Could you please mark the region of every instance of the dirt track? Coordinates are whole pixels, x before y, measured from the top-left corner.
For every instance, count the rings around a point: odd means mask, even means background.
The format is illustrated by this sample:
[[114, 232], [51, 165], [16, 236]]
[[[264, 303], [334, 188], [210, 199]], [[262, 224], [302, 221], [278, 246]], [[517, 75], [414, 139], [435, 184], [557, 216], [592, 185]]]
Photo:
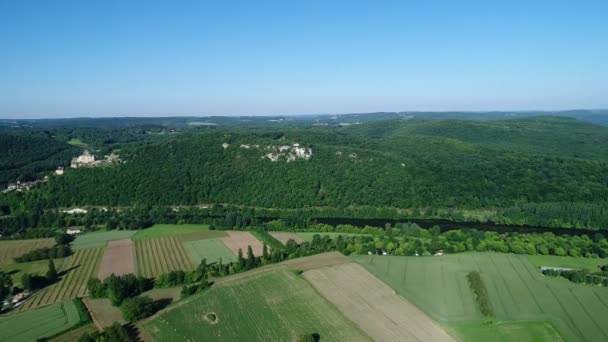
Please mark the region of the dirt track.
[[269, 234], [273, 237], [278, 240], [283, 244], [285, 245], [286, 244], [288, 240], [292, 239], [293, 240], [298, 244], [299, 244], [305, 241], [301, 237], [294, 233], [284, 232], [270, 232]]
[[355, 323], [373, 339], [377, 341], [456, 341], [428, 316], [412, 304], [397, 295], [393, 290], [356, 263], [349, 263], [340, 265], [324, 267], [305, 272], [304, 276], [324, 297], [338, 307], [344, 315]]
[[228, 237], [221, 238], [224, 244], [237, 256], [239, 248], [241, 249], [244, 257], [247, 258], [247, 250], [249, 245], [251, 245], [254, 256], [262, 256], [263, 252], [263, 244], [258, 240], [250, 233], [245, 231], [226, 231]]
[[113, 273], [117, 276], [132, 273], [136, 273], [135, 266], [135, 250], [133, 242], [129, 239], [122, 239], [120, 240], [109, 241], [104, 253], [101, 263], [98, 275], [99, 279], [103, 280]]

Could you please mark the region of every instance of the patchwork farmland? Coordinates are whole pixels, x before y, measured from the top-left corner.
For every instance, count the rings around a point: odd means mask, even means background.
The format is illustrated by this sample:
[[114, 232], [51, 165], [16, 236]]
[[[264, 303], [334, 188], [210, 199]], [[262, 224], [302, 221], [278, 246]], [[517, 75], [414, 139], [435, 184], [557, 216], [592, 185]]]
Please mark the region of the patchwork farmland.
[[80, 323], [82, 319], [74, 301], [70, 300], [62, 303], [58, 303], [41, 308], [11, 315], [0, 318], [0, 341], [9, 342], [36, 341], [41, 338], [49, 337], [67, 330]]
[[355, 323], [372, 338], [377, 341], [456, 341], [453, 337], [448, 334], [430, 318], [415, 306], [396, 295], [394, 291], [356, 263], [349, 263], [340, 265], [320, 268], [305, 272], [304, 277], [329, 301], [335, 305], [348, 318]]
[[157, 341], [198, 341], [219, 340], [234, 341], [257, 340], [282, 341], [295, 341], [300, 335], [318, 333], [322, 341], [369, 341], [368, 337], [334, 307], [323, 299], [306, 280], [284, 267], [261, 273], [252, 273], [246, 278], [239, 277], [234, 281], [224, 282], [144, 323], [142, 328]]
[[46, 238], [44, 239], [38, 239], [16, 240], [8, 240], [0, 241], [0, 265], [11, 264], [15, 262], [13, 259], [33, 250], [46, 247], [51, 247], [55, 245], [54, 239], [50, 238]]
[[63, 301], [69, 299], [85, 296], [87, 292], [86, 285], [89, 279], [97, 276], [103, 250], [103, 248], [79, 249], [72, 255], [66, 259], [62, 271], [60, 272], [61, 278], [58, 282], [44, 289], [37, 293], [29, 300], [20, 306], [21, 311]]
[[151, 238], [143, 240], [137, 240], [135, 244], [138, 273], [142, 276], [147, 277], [155, 277], [161, 274], [172, 271], [181, 270], [186, 271], [194, 269], [196, 265], [192, 262], [178, 237], [174, 236], [167, 236], [165, 237]]
[[[435, 319], [449, 326], [465, 340], [478, 340], [491, 335], [495, 341], [511, 341], [555, 340], [556, 331], [565, 341], [593, 341], [608, 340], [608, 327], [602, 319], [608, 316], [608, 288], [570, 283], [561, 279], [546, 278], [530, 262], [527, 257], [522, 255], [491, 253], [468, 253], [433, 257], [355, 256], [351, 257], [395, 290]], [[487, 324], [478, 309], [466, 279], [466, 274], [473, 270], [479, 271], [487, 289], [496, 320], [496, 324]]]
[[135, 253], [133, 243], [130, 239], [109, 241], [107, 246], [105, 249], [98, 274], [98, 278], [102, 280], [108, 277], [112, 274], [119, 276], [131, 273], [136, 273], [135, 266]]

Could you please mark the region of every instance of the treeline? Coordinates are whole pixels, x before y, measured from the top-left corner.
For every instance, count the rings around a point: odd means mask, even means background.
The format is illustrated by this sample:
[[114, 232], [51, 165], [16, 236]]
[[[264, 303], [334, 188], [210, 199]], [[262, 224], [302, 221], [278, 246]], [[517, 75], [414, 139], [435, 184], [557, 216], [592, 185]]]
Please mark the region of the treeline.
[[542, 274], [548, 276], [557, 277], [561, 277], [567, 279], [572, 282], [577, 283], [584, 283], [592, 285], [600, 285], [608, 288], [608, 265], [602, 266], [600, 271], [593, 272], [586, 270], [571, 270], [555, 268], [550, 268], [542, 270]]
[[[572, 202], [605, 206], [608, 195], [608, 185], [605, 181], [608, 165], [603, 161], [541, 156], [522, 152], [501, 152], [453, 139], [415, 135], [376, 139], [372, 136], [361, 136], [347, 131], [307, 130], [286, 130], [277, 135], [231, 132], [190, 135], [174, 140], [121, 150], [121, 156], [127, 162], [116, 167], [74, 170], [61, 177], [53, 177], [47, 185], [26, 195], [24, 201], [38, 201], [42, 207], [94, 205], [98, 206], [165, 205], [199, 205], [203, 203], [229, 203], [254, 207], [293, 209], [311, 207], [343, 208], [352, 207], [399, 208], [453, 208], [459, 210], [506, 208], [518, 206], [522, 203], [547, 203]], [[284, 157], [275, 162], [261, 157], [267, 153], [266, 147], [286, 145], [297, 142], [313, 151], [310, 160], [299, 159], [288, 163]], [[555, 217], [567, 224], [589, 222], [591, 227], [599, 227], [603, 222], [581, 210], [575, 218], [565, 212], [557, 212]], [[260, 148], [240, 148], [241, 144]]]
[[20, 263], [46, 259], [63, 258], [68, 256], [72, 254], [71, 248], [67, 245], [57, 245], [52, 247], [46, 247], [33, 250], [18, 257], [14, 258], [15, 262]]
[[467, 274], [467, 278], [469, 282], [469, 285], [475, 295], [476, 301], [482, 314], [485, 316], [493, 316], [493, 312], [490, 301], [488, 293], [486, 288], [481, 277], [480, 273], [476, 271], [472, 271]]

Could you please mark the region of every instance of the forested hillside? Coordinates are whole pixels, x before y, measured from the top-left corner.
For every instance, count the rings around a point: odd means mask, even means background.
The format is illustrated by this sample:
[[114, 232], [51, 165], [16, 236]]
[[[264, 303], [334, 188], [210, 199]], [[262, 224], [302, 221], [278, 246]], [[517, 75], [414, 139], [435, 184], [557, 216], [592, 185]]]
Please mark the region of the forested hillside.
[[608, 197], [608, 165], [604, 160], [607, 154], [608, 129], [568, 119], [547, 117], [494, 122], [409, 120], [372, 122], [343, 128], [332, 127], [288, 128], [280, 130], [239, 130], [183, 134], [171, 140], [126, 147], [119, 152], [124, 163], [114, 167], [70, 170], [63, 177], [52, 177], [44, 187], [27, 193], [25, 202], [48, 208], [88, 205], [121, 206], [146, 205], [195, 205], [209, 203], [223, 203], [272, 208], [330, 207], [339, 208], [353, 206], [390, 207], [415, 210], [421, 215], [433, 208], [450, 208], [460, 210], [488, 209], [496, 212], [496, 219], [508, 223], [563, 226], [595, 227], [608, 223], [606, 204]]
[[32, 136], [26, 135], [0, 134], [0, 186], [4, 187], [7, 183], [19, 180], [26, 181], [37, 179], [37, 172], [53, 170], [58, 166], [68, 164], [70, 160], [73, 156], [78, 154], [79, 149], [51, 138], [40, 135]]

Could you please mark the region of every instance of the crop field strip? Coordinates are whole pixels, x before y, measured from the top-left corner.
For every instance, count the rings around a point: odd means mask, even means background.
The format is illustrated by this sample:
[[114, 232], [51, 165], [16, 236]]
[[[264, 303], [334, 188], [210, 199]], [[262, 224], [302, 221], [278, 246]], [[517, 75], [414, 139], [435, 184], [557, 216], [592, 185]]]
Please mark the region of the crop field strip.
[[66, 260], [62, 271], [68, 271], [58, 282], [42, 290], [36, 294], [19, 308], [20, 311], [46, 305], [73, 298], [85, 296], [87, 292], [86, 285], [87, 281], [92, 277], [96, 277], [103, 251], [103, 248], [86, 249], [78, 250]]
[[46, 238], [42, 239], [35, 239], [13, 240], [8, 240], [0, 241], [0, 264], [10, 264], [14, 263], [14, 258], [22, 255], [33, 250], [46, 247], [51, 247], [55, 245], [54, 239], [50, 238]]
[[109, 241], [104, 251], [100, 268], [98, 274], [98, 278], [102, 280], [107, 278], [112, 274], [119, 276], [136, 273], [135, 248], [133, 241], [129, 239], [117, 240]]
[[315, 287], [320, 294], [342, 311], [344, 315], [354, 322], [364, 331], [375, 340], [382, 341], [455, 341], [455, 339], [447, 333], [427, 315], [412, 304], [395, 294], [392, 289], [355, 262], [311, 270], [304, 273], [304, 277]]
[[[188, 299], [181, 304], [142, 324], [145, 331], [159, 341], [226, 340], [233, 341], [246, 340], [293, 341], [303, 334], [320, 333], [321, 340], [334, 341], [365, 341], [370, 340], [353, 323], [348, 320], [334, 307], [320, 296], [307, 281], [287, 268], [283, 267], [269, 270], [263, 273], [253, 272], [231, 281], [218, 284], [209, 290]], [[205, 318], [208, 313], [216, 315], [217, 322], [210, 322]]]
[[171, 271], [181, 270], [186, 271], [192, 270], [195, 266], [185, 249], [180, 239], [176, 236], [163, 236], [165, 237], [152, 238], [135, 241], [135, 246], [138, 272], [141, 276], [148, 277], [155, 277], [161, 274]]
[[58, 303], [42, 308], [20, 313], [13, 314], [0, 318], [0, 340], [4, 342], [9, 342], [34, 341], [40, 338], [51, 336], [66, 330], [72, 327], [80, 322], [80, 315], [73, 301], [68, 301], [63, 303]]
[[[529, 322], [550, 321], [565, 341], [585, 341], [608, 340], [608, 327], [601, 318], [608, 316], [608, 288], [571, 283], [544, 277], [530, 262], [526, 256], [494, 253], [471, 253], [467, 254], [420, 258], [410, 257], [373, 257], [357, 256], [353, 258], [396, 290], [432, 316], [449, 324], [461, 321], [481, 319], [474, 303], [470, 301], [471, 294], [463, 280], [466, 273], [473, 270], [479, 271], [486, 285], [497, 322]], [[402, 276], [396, 270], [408, 273], [404, 281]], [[407, 269], [394, 266], [398, 264], [406, 265]]]

